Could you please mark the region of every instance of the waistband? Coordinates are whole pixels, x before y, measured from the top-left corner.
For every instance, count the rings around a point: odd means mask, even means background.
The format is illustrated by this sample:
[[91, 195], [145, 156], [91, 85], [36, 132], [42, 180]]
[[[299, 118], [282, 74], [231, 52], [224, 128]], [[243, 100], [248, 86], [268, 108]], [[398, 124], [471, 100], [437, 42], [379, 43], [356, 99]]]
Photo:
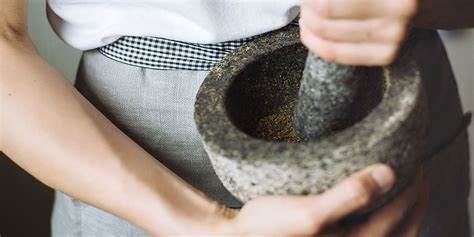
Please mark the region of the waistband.
[[161, 70], [189, 70], [208, 71], [229, 53], [256, 37], [252, 37], [226, 42], [211, 44], [203, 44], [191, 43], [155, 37], [125, 36], [110, 44], [97, 49], [98, 51], [107, 57], [120, 62], [135, 66]]
[[[211, 44], [204, 44], [192, 43], [180, 41], [157, 37], [131, 36], [123, 36], [112, 43], [102, 47], [98, 48], [98, 51], [105, 56], [119, 62], [135, 66], [159, 70], [185, 70], [208, 71], [228, 54], [237, 48], [245, 44], [258, 37], [258, 36], [249, 37], [237, 40]], [[289, 24], [298, 25], [298, 17]]]

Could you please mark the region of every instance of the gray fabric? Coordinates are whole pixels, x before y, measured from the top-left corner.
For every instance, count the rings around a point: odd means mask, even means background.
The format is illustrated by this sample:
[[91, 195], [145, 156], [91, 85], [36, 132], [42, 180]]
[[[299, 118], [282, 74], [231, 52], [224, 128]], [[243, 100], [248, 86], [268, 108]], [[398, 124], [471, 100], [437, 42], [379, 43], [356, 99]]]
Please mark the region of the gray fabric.
[[[77, 89], [117, 126], [142, 147], [185, 180], [214, 199], [231, 206], [237, 207], [241, 204], [229, 194], [218, 179], [213, 170], [200, 141], [193, 118], [195, 95], [208, 71], [164, 71], [141, 68], [127, 65], [111, 60], [95, 50], [85, 52], [81, 61], [75, 85]], [[74, 233], [82, 233], [82, 236], [141, 236], [140, 231], [130, 224], [100, 210], [57, 192], [52, 223], [54, 236], [74, 236]]]
[[471, 236], [471, 230], [469, 225], [468, 200], [470, 181], [470, 158], [467, 131], [461, 128], [463, 116], [461, 103], [455, 79], [443, 44], [437, 32], [430, 30], [421, 30], [417, 36], [417, 45], [415, 45], [415, 56], [420, 67], [428, 98], [431, 121], [429, 136], [426, 147], [427, 161], [425, 165], [425, 173], [430, 186], [430, 200], [429, 209], [421, 236], [426, 237], [442, 237], [447, 236], [466, 237]]
[[[162, 71], [147, 69], [126, 65], [107, 58], [96, 51], [88, 51], [83, 55], [75, 87], [85, 96], [123, 131], [172, 170], [212, 198], [228, 205], [236, 207], [240, 205], [223, 187], [214, 172], [201, 145], [193, 120], [193, 106], [195, 93], [207, 73], [206, 71]], [[443, 46], [435, 31], [426, 31], [420, 35], [416, 50], [428, 94], [432, 119], [427, 154], [441, 150], [427, 160], [425, 173], [431, 188], [429, 211], [424, 223], [421, 237], [470, 236], [467, 207], [467, 198], [469, 191], [469, 158], [467, 136], [466, 132], [459, 133], [462, 116], [462, 110], [456, 84]], [[131, 224], [112, 215], [56, 191], [56, 199], [52, 218], [53, 236], [146, 236], [143, 231]], [[450, 142], [448, 138], [456, 138]]]
[[468, 147], [467, 132], [464, 131], [447, 147], [435, 155], [425, 166], [425, 176], [429, 182], [430, 196], [428, 211], [424, 221], [424, 227], [420, 235], [424, 237], [471, 237], [471, 231], [469, 225], [468, 209], [469, 181], [469, 152]]

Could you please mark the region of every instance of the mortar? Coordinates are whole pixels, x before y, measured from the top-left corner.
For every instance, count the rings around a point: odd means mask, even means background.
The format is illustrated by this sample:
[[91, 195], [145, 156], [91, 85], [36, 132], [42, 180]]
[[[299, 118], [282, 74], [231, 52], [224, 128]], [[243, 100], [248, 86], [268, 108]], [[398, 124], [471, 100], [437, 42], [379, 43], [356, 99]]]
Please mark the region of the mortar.
[[349, 119], [338, 122], [331, 127], [332, 133], [315, 140], [302, 140], [295, 131], [293, 118], [302, 74], [308, 52], [299, 39], [299, 31], [297, 26], [289, 26], [279, 30], [265, 34], [231, 53], [210, 72], [202, 84], [197, 94], [195, 106], [195, 121], [206, 151], [219, 178], [223, 184], [233, 195], [244, 203], [253, 198], [264, 195], [298, 195], [317, 194], [325, 191], [351, 174], [372, 164], [381, 162], [390, 165], [397, 173], [397, 180], [391, 191], [385, 196], [363, 211], [369, 211], [385, 203], [401, 191], [415, 175], [423, 157], [424, 142], [427, 135], [428, 117], [427, 105], [419, 70], [409, 50], [404, 50], [394, 63], [385, 67], [359, 67], [355, 76], [360, 82], [355, 101], [351, 106]]

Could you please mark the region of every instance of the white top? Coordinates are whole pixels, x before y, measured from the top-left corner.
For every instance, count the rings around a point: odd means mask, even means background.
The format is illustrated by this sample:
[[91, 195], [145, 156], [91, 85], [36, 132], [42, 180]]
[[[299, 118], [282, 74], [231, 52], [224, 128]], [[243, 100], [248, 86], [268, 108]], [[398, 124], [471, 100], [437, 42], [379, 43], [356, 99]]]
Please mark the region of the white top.
[[294, 19], [299, 14], [299, 6], [303, 0], [47, 0], [47, 11], [49, 22], [58, 35], [70, 45], [81, 50], [93, 49], [108, 44], [125, 35], [142, 36], [152, 36], [196, 43], [212, 43], [228, 41], [253, 36], [283, 27]]

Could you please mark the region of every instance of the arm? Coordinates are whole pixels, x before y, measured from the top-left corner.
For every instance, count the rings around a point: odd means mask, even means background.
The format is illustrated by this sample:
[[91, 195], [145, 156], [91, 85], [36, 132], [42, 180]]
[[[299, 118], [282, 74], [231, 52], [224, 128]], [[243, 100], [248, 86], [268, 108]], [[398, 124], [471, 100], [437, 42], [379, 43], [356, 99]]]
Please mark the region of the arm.
[[213, 204], [178, 178], [126, 136], [90, 104], [60, 73], [45, 62], [37, 53], [28, 36], [26, 24], [27, 12], [27, 0], [2, 0], [0, 4], [0, 143], [0, 149], [18, 165], [47, 185], [53, 188], [126, 219], [151, 232], [159, 225], [162, 232], [179, 232], [177, 224], [191, 226], [189, 212], [200, 217], [202, 228], [212, 224], [218, 217], [213, 210]]
[[414, 26], [422, 28], [437, 29], [444, 29], [448, 30], [464, 28], [470, 28], [474, 27], [474, 0], [421, 0], [419, 4], [419, 11], [413, 21]]

